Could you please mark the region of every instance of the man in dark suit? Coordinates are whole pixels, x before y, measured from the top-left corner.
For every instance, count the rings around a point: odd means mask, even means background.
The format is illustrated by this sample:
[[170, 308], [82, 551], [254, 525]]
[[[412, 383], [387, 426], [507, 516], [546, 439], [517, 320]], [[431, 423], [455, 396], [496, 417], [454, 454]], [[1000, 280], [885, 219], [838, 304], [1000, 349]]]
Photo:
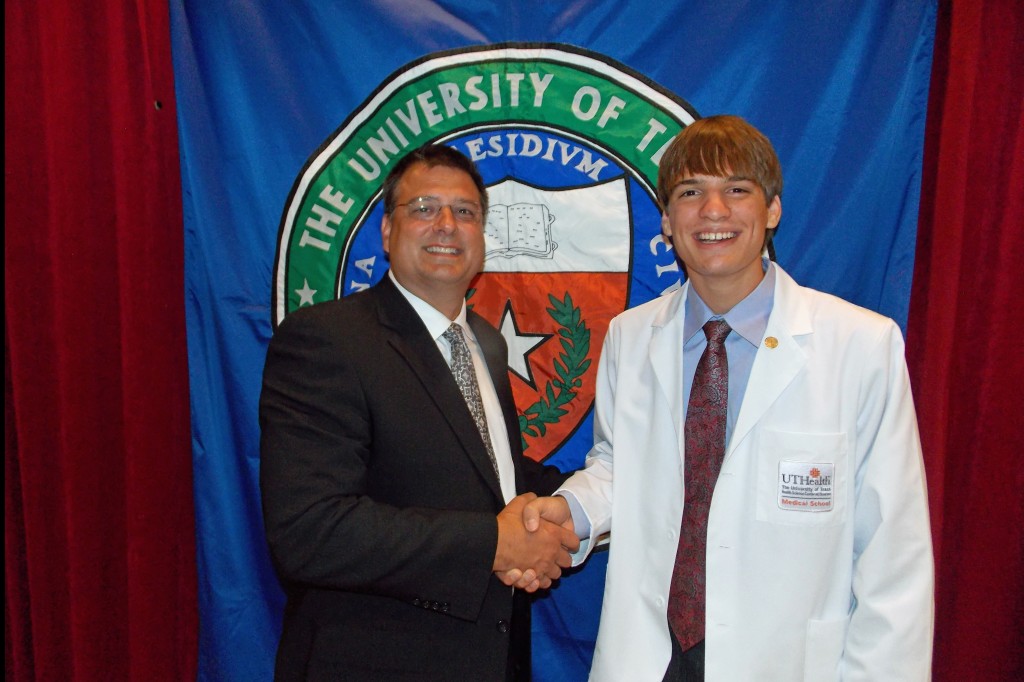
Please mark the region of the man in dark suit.
[[[507, 370], [507, 347], [499, 332], [465, 306], [465, 292], [483, 266], [487, 191], [472, 161], [447, 146], [432, 145], [416, 150], [396, 164], [383, 185], [385, 212], [380, 232], [392, 269], [376, 287], [343, 299], [297, 310], [283, 321], [269, 345], [260, 404], [262, 436], [261, 486], [267, 539], [288, 598], [276, 666], [277, 680], [508, 680], [529, 678], [529, 596], [508, 586], [526, 572], [538, 578], [529, 588], [551, 585], [579, 544], [571, 529], [545, 522], [543, 533], [526, 533], [520, 511], [533, 494], [549, 494], [565, 477], [559, 471], [524, 458]], [[479, 401], [462, 393], [467, 380], [476, 385]], [[450, 366], [465, 369], [457, 381]]]

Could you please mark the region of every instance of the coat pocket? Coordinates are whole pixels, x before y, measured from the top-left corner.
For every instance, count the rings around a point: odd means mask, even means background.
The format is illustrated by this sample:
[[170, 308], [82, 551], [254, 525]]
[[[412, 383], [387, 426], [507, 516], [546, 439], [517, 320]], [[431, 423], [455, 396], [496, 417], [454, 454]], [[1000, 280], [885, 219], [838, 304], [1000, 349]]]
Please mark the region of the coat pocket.
[[849, 439], [845, 433], [805, 433], [777, 431], [765, 429], [758, 434], [757, 510], [756, 517], [758, 521], [799, 526], [829, 526], [843, 524], [847, 517], [849, 472]]
[[839, 668], [850, 618], [842, 618], [834, 620], [808, 620], [805, 650], [803, 679], [807, 682], [822, 682], [839, 679]]

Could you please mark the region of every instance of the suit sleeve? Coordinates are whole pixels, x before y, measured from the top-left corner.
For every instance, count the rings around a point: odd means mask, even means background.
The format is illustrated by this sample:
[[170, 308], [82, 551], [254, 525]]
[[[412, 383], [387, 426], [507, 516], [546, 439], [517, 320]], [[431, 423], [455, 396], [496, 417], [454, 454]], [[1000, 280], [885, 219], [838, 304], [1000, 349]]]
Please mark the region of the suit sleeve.
[[532, 492], [540, 496], [550, 496], [569, 476], [553, 466], [541, 464], [524, 456], [522, 459], [523, 467], [524, 486], [520, 492]]
[[930, 680], [934, 607], [933, 602], [934, 574], [923, 459], [901, 335], [890, 321], [873, 354], [866, 356], [884, 359], [866, 373], [861, 389], [857, 443], [859, 468], [856, 483], [853, 588], [854, 601], [841, 670], [843, 680]]
[[260, 404], [261, 444], [260, 482], [267, 540], [279, 574], [285, 582], [389, 596], [406, 600], [424, 597], [447, 605], [448, 614], [471, 621], [477, 617], [487, 591], [497, 542], [497, 524], [493, 513], [449, 510], [441, 501], [436, 508], [394, 506], [377, 502], [366, 494], [367, 468], [372, 453], [374, 436], [368, 398], [370, 390], [343, 345], [343, 336], [311, 308], [291, 314], [277, 330], [267, 353]]

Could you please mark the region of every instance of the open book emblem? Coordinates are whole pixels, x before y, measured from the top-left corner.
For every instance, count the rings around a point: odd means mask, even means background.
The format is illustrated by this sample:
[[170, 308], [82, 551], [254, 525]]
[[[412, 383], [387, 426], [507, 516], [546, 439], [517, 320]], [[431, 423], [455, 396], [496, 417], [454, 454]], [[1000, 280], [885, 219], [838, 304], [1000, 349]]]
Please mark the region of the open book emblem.
[[513, 204], [494, 204], [489, 207], [485, 232], [487, 247], [485, 258], [500, 256], [510, 258], [520, 255], [542, 258], [551, 258], [558, 245], [551, 238], [551, 225], [556, 219], [545, 204], [521, 202]]
[[596, 184], [566, 188], [544, 188], [508, 177], [488, 187], [490, 201], [485, 228], [485, 271], [490, 273], [505, 272], [612, 272], [623, 273], [629, 271], [629, 244], [631, 229], [630, 202], [625, 177], [617, 176]]

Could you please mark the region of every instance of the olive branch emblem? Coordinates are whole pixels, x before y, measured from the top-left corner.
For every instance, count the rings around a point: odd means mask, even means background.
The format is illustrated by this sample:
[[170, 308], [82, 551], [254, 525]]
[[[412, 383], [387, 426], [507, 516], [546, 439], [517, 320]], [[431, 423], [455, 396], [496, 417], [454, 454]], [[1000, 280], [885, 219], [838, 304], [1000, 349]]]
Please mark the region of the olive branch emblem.
[[562, 301], [551, 294], [547, 295], [553, 307], [545, 309], [559, 326], [558, 333], [563, 351], [554, 362], [554, 370], [558, 377], [547, 382], [542, 397], [518, 416], [523, 450], [528, 449], [527, 436], [536, 437], [545, 435], [548, 424], [557, 423], [567, 412], [563, 407], [575, 399], [582, 384], [582, 378], [592, 362], [587, 357], [590, 347], [591, 332], [581, 318], [580, 308], [575, 307], [570, 295], [567, 291]]

